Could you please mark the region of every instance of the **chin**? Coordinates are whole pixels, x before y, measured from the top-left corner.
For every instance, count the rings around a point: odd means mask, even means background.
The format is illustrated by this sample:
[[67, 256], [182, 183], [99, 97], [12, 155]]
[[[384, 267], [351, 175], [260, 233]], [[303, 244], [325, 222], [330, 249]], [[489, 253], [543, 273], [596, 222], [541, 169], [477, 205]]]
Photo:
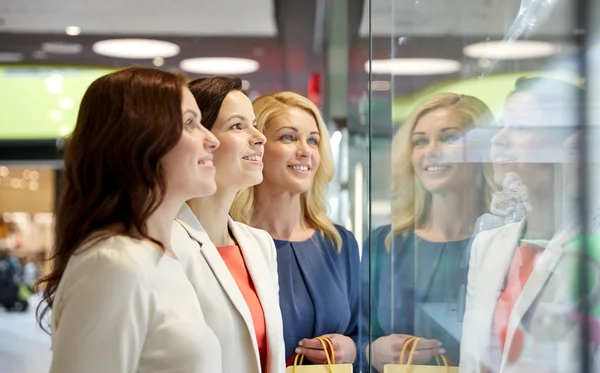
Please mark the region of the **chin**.
[[201, 195], [197, 196], [197, 198], [203, 197], [210, 196], [216, 193], [217, 189], [216, 181], [212, 183], [204, 185], [200, 192]]

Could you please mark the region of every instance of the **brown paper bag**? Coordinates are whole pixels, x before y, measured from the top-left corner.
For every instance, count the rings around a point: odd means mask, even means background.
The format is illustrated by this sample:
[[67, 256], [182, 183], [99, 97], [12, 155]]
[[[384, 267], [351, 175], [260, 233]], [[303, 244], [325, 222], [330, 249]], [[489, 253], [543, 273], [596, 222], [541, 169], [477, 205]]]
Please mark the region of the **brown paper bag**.
[[412, 360], [419, 340], [423, 340], [423, 338], [413, 337], [405, 341], [401, 354], [400, 362], [404, 361], [404, 356], [408, 346], [413, 342], [411, 350], [408, 356], [408, 360], [406, 364], [385, 364], [383, 373], [459, 373], [459, 367], [449, 367], [445, 356], [440, 354], [441, 360], [444, 364], [444, 366], [440, 366], [440, 359], [437, 355], [436, 358], [439, 366], [419, 365], [412, 365]]
[[[293, 365], [286, 368], [286, 373], [353, 373], [353, 364], [335, 364], [335, 357], [333, 353], [333, 346], [331, 340], [327, 338], [318, 337], [317, 339], [320, 341], [326, 354], [327, 365], [309, 365], [303, 366], [302, 364], [304, 357], [303, 355], [296, 355]], [[329, 351], [332, 352], [330, 357]], [[327, 347], [329, 344], [329, 350]]]

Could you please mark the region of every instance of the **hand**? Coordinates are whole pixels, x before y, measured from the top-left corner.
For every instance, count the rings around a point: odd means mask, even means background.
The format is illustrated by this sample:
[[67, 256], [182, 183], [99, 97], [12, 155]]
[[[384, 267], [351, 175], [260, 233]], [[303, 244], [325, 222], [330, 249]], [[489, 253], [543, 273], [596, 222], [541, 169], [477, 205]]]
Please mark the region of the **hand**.
[[[377, 371], [382, 372], [385, 364], [406, 364], [412, 346], [407, 347], [404, 357], [404, 361], [400, 362], [402, 349], [406, 341], [414, 336], [403, 334], [393, 334], [388, 336], [380, 337], [372, 343], [371, 350], [372, 356], [369, 356], [369, 346], [366, 347], [366, 355], [370, 363]], [[427, 340], [421, 340], [417, 342], [417, 349], [413, 356], [412, 364], [424, 364], [437, 355], [445, 353], [445, 349], [441, 348], [442, 344], [437, 340], [429, 339]]]
[[[353, 364], [356, 357], [356, 347], [353, 340], [346, 336], [339, 334], [327, 334], [320, 337], [329, 338], [333, 345], [335, 360], [337, 364]], [[327, 363], [326, 355], [321, 342], [315, 338], [311, 339], [303, 339], [298, 344], [299, 347], [295, 350], [296, 353], [303, 354], [308, 360], [314, 364], [321, 364], [326, 365]]]

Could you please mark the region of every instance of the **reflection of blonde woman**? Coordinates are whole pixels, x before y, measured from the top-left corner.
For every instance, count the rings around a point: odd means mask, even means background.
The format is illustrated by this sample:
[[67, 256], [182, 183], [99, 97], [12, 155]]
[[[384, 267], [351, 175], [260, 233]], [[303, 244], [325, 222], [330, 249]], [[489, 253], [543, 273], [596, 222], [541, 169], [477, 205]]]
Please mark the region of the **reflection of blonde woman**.
[[[419, 105], [395, 136], [393, 142], [393, 177], [392, 224], [378, 228], [371, 235], [371, 256], [369, 261], [369, 245], [365, 244], [362, 267], [363, 292], [362, 325], [363, 335], [368, 336], [371, 321], [371, 346], [363, 344], [360, 353], [366, 353], [366, 360], [378, 371], [382, 371], [385, 364], [398, 363], [400, 352], [406, 339], [414, 335], [425, 338], [419, 345], [415, 362], [424, 365], [435, 355], [445, 353], [454, 363], [458, 363], [459, 333], [452, 326], [462, 319], [460, 290], [467, 272], [462, 260], [471, 239], [475, 220], [485, 211], [492, 183], [487, 181], [487, 167], [480, 164], [482, 151], [469, 146], [473, 141], [467, 140], [469, 131], [490, 125], [494, 118], [486, 105], [475, 97], [446, 93], [433, 96]], [[371, 266], [371, 290], [369, 294], [369, 266]], [[439, 312], [434, 316], [427, 316], [429, 312]]]
[[333, 223], [326, 215], [326, 187], [333, 177], [334, 171], [328, 131], [317, 108], [306, 98], [291, 92], [284, 92], [258, 98], [253, 104], [259, 129], [267, 138], [264, 157], [264, 179], [262, 183], [237, 195], [230, 214], [234, 219], [268, 231], [276, 241], [280, 291], [280, 303], [283, 317], [286, 358], [290, 358], [296, 350], [302, 353], [313, 363], [324, 364], [326, 360], [320, 342], [314, 337], [327, 336], [333, 341], [336, 363], [354, 363], [356, 354], [355, 342], [358, 334], [357, 326], [359, 253], [355, 238], [349, 231]]

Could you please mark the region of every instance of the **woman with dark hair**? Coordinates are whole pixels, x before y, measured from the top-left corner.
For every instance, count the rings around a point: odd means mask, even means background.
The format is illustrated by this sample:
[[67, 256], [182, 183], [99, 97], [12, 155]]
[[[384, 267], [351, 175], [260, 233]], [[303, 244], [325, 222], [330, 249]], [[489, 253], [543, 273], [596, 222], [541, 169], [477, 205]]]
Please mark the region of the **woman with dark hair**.
[[214, 154], [214, 163], [217, 169], [216, 177], [217, 191], [214, 195], [190, 200], [181, 210], [173, 227], [172, 244], [182, 261], [199, 299], [207, 321], [219, 339], [223, 353], [222, 372], [233, 373], [283, 372], [285, 368], [284, 347], [281, 312], [279, 306], [277, 264], [274, 242], [267, 232], [233, 221], [228, 214], [235, 196], [238, 192], [261, 182], [263, 166], [262, 159], [266, 138], [256, 127], [256, 120], [250, 99], [243, 93], [241, 79], [228, 77], [209, 77], [193, 81], [188, 85], [203, 115], [202, 124], [214, 134], [220, 142], [220, 147]]
[[52, 271], [37, 284], [43, 288], [43, 299], [38, 314], [40, 325], [50, 309], [53, 358], [51, 373], [214, 372], [221, 372], [220, 346], [214, 334], [208, 326], [194, 292], [170, 243], [172, 221], [187, 199], [214, 194], [216, 187], [212, 153], [219, 145], [218, 140], [200, 125], [201, 113], [182, 77], [157, 70], [142, 68], [129, 68], [99, 78], [88, 88], [82, 100], [75, 128], [67, 143], [64, 158], [64, 190], [57, 209]]

